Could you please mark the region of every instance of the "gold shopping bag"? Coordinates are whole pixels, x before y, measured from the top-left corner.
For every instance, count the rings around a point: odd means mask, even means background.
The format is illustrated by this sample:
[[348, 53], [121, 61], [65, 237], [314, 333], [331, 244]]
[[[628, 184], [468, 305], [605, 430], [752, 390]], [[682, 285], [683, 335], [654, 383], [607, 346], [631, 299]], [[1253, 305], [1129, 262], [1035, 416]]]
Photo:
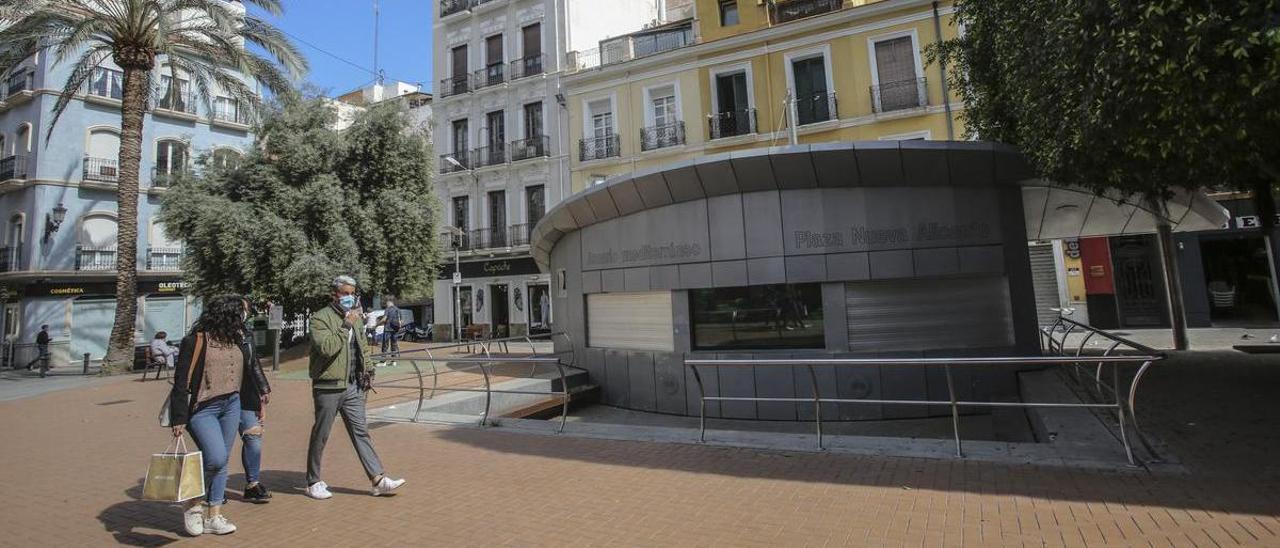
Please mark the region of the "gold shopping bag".
[[202, 451], [187, 452], [183, 438], [179, 437], [164, 453], [152, 454], [144, 483], [142, 499], [147, 500], [174, 502], [181, 502], [205, 495]]

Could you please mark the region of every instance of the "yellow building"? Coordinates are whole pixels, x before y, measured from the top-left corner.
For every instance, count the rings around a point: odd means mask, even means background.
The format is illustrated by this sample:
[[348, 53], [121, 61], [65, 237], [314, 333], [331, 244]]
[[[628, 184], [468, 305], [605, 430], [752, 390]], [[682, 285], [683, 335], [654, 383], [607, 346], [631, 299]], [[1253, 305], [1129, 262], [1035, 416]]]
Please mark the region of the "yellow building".
[[575, 192], [617, 174], [657, 167], [714, 153], [761, 147], [836, 141], [892, 139], [958, 139], [964, 134], [956, 115], [961, 107], [956, 96], [946, 93], [942, 67], [928, 63], [923, 48], [956, 35], [951, 2], [913, 0], [695, 0], [692, 17], [601, 42], [602, 64], [562, 78], [570, 148], [571, 185]]

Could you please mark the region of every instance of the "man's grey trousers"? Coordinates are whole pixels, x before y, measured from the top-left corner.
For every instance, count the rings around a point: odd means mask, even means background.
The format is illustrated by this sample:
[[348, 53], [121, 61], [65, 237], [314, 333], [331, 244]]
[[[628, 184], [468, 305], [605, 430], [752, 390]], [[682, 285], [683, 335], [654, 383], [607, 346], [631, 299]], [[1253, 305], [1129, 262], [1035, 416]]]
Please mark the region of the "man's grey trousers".
[[349, 383], [346, 389], [313, 389], [315, 419], [310, 438], [307, 467], [307, 484], [311, 485], [320, 481], [321, 459], [336, 415], [341, 413], [344, 424], [366, 473], [371, 481], [384, 473], [382, 465], [373, 447], [366, 422], [366, 403], [365, 393], [355, 384]]

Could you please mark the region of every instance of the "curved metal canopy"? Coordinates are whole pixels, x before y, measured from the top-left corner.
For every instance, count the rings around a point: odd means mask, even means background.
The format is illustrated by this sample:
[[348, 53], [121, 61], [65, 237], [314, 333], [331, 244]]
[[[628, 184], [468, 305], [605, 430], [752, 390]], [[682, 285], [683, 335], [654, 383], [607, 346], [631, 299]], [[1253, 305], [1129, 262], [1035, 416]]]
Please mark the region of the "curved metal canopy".
[[[533, 257], [543, 271], [548, 270], [550, 253], [557, 241], [566, 234], [600, 222], [667, 205], [726, 194], [795, 189], [882, 186], [1021, 186], [1029, 240], [1154, 232], [1155, 218], [1133, 197], [1095, 195], [1087, 190], [1056, 186], [1036, 178], [1018, 150], [998, 143], [974, 141], [860, 141], [763, 148], [712, 155], [612, 177], [563, 201], [544, 216], [529, 235]], [[1169, 201], [1170, 220], [1179, 231], [1218, 229], [1227, 221], [1227, 211], [1200, 193], [1181, 193]]]

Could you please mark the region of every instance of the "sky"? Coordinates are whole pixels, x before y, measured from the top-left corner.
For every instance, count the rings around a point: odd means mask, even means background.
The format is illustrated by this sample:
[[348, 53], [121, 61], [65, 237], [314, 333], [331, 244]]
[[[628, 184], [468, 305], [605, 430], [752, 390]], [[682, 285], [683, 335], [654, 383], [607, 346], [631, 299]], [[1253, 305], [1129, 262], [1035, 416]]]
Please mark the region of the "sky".
[[[373, 81], [373, 0], [285, 0], [285, 14], [280, 18], [267, 18], [287, 34], [307, 58], [311, 68], [308, 80], [332, 96], [359, 88]], [[388, 81], [397, 80], [422, 84], [424, 91], [431, 91], [431, 51], [432, 43], [430, 10], [435, 3], [427, 0], [378, 0], [381, 9], [379, 63]]]

